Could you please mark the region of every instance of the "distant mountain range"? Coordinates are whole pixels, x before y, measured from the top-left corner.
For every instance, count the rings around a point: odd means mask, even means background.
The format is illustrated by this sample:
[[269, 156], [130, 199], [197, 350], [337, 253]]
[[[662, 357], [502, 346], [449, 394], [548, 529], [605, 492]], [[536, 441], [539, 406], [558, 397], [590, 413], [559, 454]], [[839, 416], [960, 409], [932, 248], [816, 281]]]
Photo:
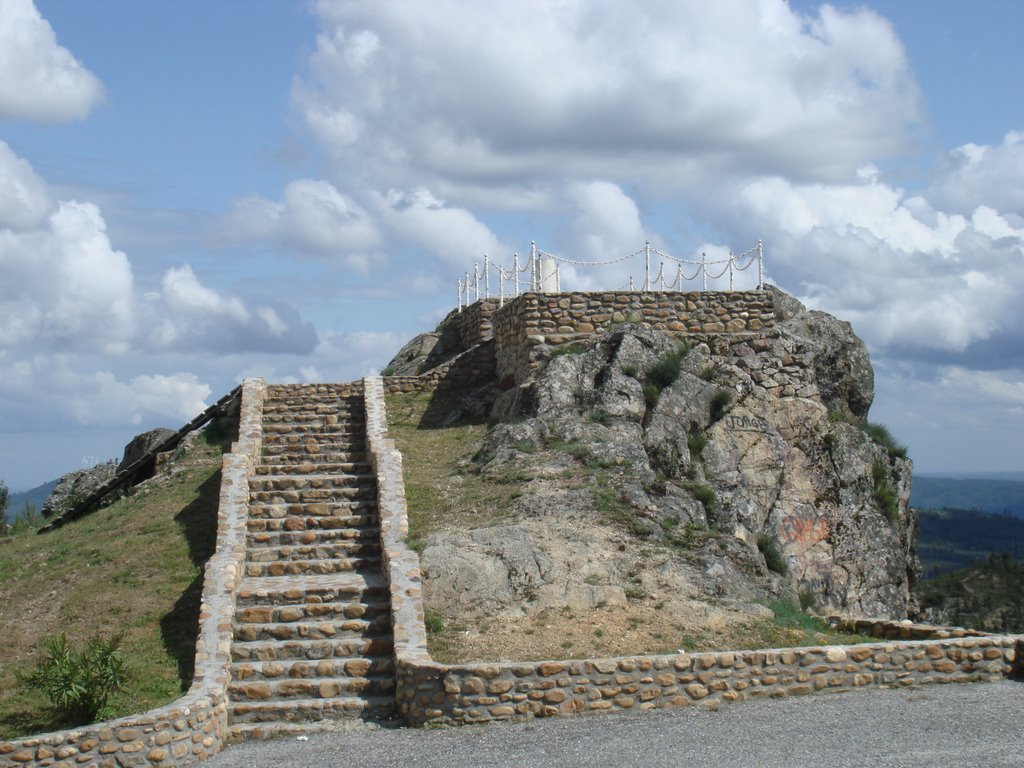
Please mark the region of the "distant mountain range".
[[[1001, 473], [985, 478], [975, 476], [967, 478], [937, 477], [926, 475], [914, 475], [910, 505], [919, 509], [946, 509], [975, 510], [1024, 518], [1024, 473]], [[1010, 479], [1019, 476], [1021, 480]]]
[[59, 480], [54, 480], [24, 492], [10, 493], [8, 501], [7, 512], [8, 519], [12, 521], [22, 513], [26, 502], [32, 504], [38, 513], [41, 509], [42, 504], [56, 486]]

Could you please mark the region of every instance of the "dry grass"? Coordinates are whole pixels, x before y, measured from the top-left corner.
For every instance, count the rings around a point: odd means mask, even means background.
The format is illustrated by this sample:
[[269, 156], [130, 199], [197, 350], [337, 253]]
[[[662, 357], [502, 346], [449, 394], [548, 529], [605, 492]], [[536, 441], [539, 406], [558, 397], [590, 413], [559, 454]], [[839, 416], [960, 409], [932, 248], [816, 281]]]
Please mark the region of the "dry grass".
[[170, 701], [180, 695], [191, 682], [202, 582], [202, 567], [214, 547], [222, 450], [231, 437], [210, 432], [181, 455], [170, 472], [147, 482], [136, 493], [69, 525], [42, 536], [31, 533], [0, 541], [0, 624], [4, 629], [4, 653], [0, 661], [0, 738], [10, 738], [65, 726], [43, 699], [20, 684], [16, 674], [31, 670], [46, 637], [65, 633], [75, 645], [96, 634], [107, 636], [124, 630], [122, 649], [128, 659], [131, 678], [128, 690], [112, 699], [103, 717], [114, 717], [139, 712]]
[[784, 611], [775, 619], [696, 621], [688, 623], [669, 608], [656, 603], [631, 601], [627, 606], [608, 606], [576, 612], [568, 608], [547, 611], [522, 617], [503, 617], [484, 620], [474, 626], [453, 623], [430, 636], [430, 653], [441, 663], [464, 663], [476, 661], [516, 661], [670, 654], [682, 651], [695, 652], [843, 644], [875, 641], [871, 638], [834, 632], [818, 622], [794, 623]]
[[429, 410], [443, 410], [443, 404], [430, 392], [389, 394], [386, 399], [389, 431], [403, 455], [405, 488], [409, 512], [410, 541], [418, 540], [435, 531], [480, 527], [506, 520], [513, 514], [514, 501], [521, 495], [519, 477], [500, 482], [480, 476], [468, 462], [479, 449], [488, 427], [482, 423], [429, 427]]

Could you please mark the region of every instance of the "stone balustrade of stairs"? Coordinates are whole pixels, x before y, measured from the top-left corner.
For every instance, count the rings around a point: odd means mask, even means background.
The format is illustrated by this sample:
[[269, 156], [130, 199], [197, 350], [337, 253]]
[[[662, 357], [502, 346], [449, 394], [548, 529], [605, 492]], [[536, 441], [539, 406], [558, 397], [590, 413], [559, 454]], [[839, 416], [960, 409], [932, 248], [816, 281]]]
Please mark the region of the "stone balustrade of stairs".
[[395, 713], [394, 679], [389, 594], [381, 571], [380, 540], [375, 479], [365, 453], [365, 422], [361, 385], [269, 385], [263, 411], [263, 460], [251, 480], [245, 575], [238, 592], [233, 636], [229, 718], [232, 739], [261, 738], [325, 729], [341, 718], [387, 719]]

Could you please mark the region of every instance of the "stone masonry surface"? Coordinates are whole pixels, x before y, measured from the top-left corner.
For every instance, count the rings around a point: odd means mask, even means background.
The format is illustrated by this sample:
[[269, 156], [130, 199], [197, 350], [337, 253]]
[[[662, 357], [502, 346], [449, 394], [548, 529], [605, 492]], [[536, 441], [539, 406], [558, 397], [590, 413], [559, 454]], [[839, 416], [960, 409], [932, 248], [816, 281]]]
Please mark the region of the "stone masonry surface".
[[448, 665], [435, 662], [427, 652], [421, 591], [421, 575], [417, 556], [406, 547], [407, 513], [401, 479], [401, 457], [386, 434], [384, 385], [379, 377], [370, 377], [365, 386], [369, 447], [378, 478], [385, 565], [392, 597], [397, 680], [396, 696], [399, 715], [410, 724], [459, 724], [635, 709], [639, 710], [696, 705], [715, 709], [725, 703], [764, 697], [780, 698], [874, 686], [899, 686], [994, 680], [1020, 673], [1024, 654], [1024, 639], [1014, 636], [990, 636], [963, 630], [870, 619], [836, 619], [836, 623], [881, 638], [902, 638], [856, 645], [661, 655], [600, 659], [478, 663]]
[[[763, 333], [775, 324], [773, 297], [770, 291], [694, 292], [624, 292], [527, 293], [507, 302], [489, 318], [496, 343], [496, 371], [499, 379], [512, 378], [518, 383], [524, 381], [542, 362], [535, 350], [543, 345], [555, 346], [595, 337], [615, 324], [630, 322], [674, 335]], [[475, 308], [475, 304], [464, 310], [463, 314]]]
[[227, 737], [227, 687], [229, 679], [231, 632], [236, 587], [242, 577], [250, 477], [260, 451], [262, 407], [265, 385], [257, 378], [243, 383], [238, 440], [224, 457], [219, 501], [216, 549], [205, 568], [193, 682], [187, 694], [170, 704], [142, 714], [101, 723], [0, 743], [0, 767], [23, 766], [52, 766], [59, 768], [82, 765], [110, 768], [125, 766], [181, 766], [193, 764], [221, 750]]
[[347, 384], [269, 385], [263, 411], [263, 450], [251, 484], [244, 581], [239, 585], [234, 630], [228, 715], [231, 739], [260, 738], [330, 729], [338, 719], [390, 717], [394, 709], [390, 602], [382, 579], [375, 476], [367, 459], [362, 382]]

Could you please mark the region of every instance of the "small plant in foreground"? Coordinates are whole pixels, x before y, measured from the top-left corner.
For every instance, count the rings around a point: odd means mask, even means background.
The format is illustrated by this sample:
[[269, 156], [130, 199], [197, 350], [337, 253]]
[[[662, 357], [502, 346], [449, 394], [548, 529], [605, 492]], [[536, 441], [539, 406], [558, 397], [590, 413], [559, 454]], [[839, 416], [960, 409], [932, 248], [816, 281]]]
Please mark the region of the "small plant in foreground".
[[768, 533], [760, 533], [757, 538], [757, 547], [764, 557], [768, 568], [772, 571], [781, 575], [786, 575], [788, 572], [788, 563], [779, 548], [776, 539]]
[[424, 625], [428, 634], [436, 635], [441, 634], [444, 630], [444, 623], [441, 614], [434, 610], [427, 608], [424, 612]]
[[882, 462], [875, 462], [872, 469], [873, 482], [874, 486], [873, 497], [881, 512], [891, 524], [896, 524], [898, 520], [898, 503], [896, 493], [889, 481], [888, 470]]
[[726, 390], [717, 390], [710, 400], [710, 418], [712, 422], [717, 422], [724, 415], [726, 410], [732, 401], [732, 393]]
[[40, 692], [69, 720], [79, 725], [95, 721], [106, 705], [109, 698], [113, 693], [124, 690], [127, 680], [127, 663], [119, 649], [124, 633], [120, 633], [108, 639], [95, 636], [86, 641], [84, 648], [77, 650], [72, 648], [65, 634], [45, 640], [47, 656], [38, 662], [32, 672], [21, 679], [23, 683]]
[[868, 422], [861, 427], [874, 441], [884, 447], [892, 458], [907, 458], [907, 448], [896, 440], [886, 426], [876, 423]]

